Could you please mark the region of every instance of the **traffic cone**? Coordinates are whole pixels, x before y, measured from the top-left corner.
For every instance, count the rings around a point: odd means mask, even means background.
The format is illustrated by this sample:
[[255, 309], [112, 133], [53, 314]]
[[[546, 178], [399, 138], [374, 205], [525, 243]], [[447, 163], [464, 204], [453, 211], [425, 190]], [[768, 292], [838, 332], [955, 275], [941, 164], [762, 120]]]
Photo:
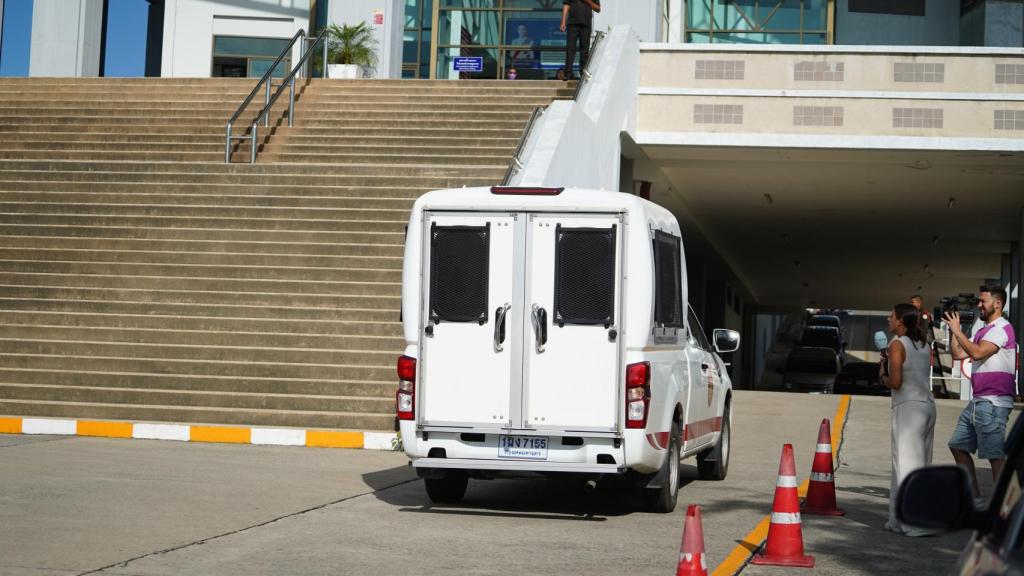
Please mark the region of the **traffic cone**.
[[814, 566], [814, 558], [804, 554], [793, 449], [792, 444], [785, 444], [783, 448], [766, 546], [762, 553], [755, 555], [751, 562], [757, 565], [771, 565], [809, 568]]
[[700, 510], [698, 505], [689, 505], [686, 514], [677, 572], [677, 576], [707, 576], [708, 572], [704, 555], [704, 543]]
[[808, 490], [803, 509], [804, 514], [840, 516], [846, 513], [837, 507], [834, 479], [834, 473], [829, 420], [826, 418], [821, 422]]

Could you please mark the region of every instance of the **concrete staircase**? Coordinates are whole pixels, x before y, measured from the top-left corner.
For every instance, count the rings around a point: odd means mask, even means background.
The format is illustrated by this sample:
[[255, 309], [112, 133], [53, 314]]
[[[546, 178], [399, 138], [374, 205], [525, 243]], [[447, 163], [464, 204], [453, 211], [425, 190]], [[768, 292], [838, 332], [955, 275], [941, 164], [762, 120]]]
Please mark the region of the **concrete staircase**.
[[[279, 114], [257, 165], [223, 163], [224, 123], [254, 84], [250, 79], [0, 79], [0, 415], [379, 430], [393, 427], [394, 362], [404, 346], [399, 319], [401, 256], [408, 210], [416, 196], [433, 188], [495, 184], [503, 175], [531, 107], [572, 94], [562, 83], [331, 81], [315, 80], [302, 90], [294, 128], [286, 128]], [[249, 158], [244, 143], [234, 158]]]

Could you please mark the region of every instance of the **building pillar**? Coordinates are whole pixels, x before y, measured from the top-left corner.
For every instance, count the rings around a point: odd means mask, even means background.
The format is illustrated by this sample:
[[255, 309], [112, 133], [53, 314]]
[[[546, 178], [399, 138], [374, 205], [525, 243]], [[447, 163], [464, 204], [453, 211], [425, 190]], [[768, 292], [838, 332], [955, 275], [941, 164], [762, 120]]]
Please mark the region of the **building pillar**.
[[164, 0], [149, 0], [149, 6], [147, 24], [147, 32], [145, 66], [145, 77], [160, 77], [162, 60], [165, 5]]
[[34, 0], [32, 23], [29, 77], [98, 77], [101, 70], [102, 34], [105, 0]]

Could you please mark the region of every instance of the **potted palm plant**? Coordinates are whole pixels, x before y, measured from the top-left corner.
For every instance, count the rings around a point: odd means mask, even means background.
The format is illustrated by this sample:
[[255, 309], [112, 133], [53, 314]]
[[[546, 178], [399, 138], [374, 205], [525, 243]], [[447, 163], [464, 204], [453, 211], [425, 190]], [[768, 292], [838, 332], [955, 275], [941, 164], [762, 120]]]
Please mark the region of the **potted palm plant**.
[[344, 78], [351, 79], [363, 77], [363, 71], [372, 71], [377, 64], [376, 47], [376, 41], [373, 34], [373, 29], [365, 22], [361, 22], [355, 25], [344, 24], [340, 26], [336, 24], [328, 25], [328, 74], [330, 78]]

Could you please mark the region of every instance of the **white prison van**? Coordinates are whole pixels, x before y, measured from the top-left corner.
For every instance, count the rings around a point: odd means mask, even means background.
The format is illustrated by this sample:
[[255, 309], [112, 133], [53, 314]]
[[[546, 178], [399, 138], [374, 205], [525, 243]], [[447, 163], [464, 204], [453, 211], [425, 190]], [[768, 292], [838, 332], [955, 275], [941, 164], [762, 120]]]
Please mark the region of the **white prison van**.
[[443, 190], [426, 193], [415, 202], [409, 223], [404, 254], [402, 313], [406, 350], [398, 362], [399, 388], [395, 397], [402, 444], [433, 502], [452, 502], [463, 498], [469, 477], [489, 479], [500, 475], [572, 473], [583, 475], [591, 488], [605, 475], [623, 475], [644, 488], [645, 500], [652, 510], [671, 512], [677, 500], [680, 459], [696, 455], [701, 478], [722, 480], [727, 472], [730, 447], [731, 383], [717, 352], [732, 352], [740, 345], [737, 332], [715, 329], [713, 347], [687, 304], [685, 261], [678, 222], [670, 212], [650, 202], [624, 193], [574, 189], [493, 187]]

